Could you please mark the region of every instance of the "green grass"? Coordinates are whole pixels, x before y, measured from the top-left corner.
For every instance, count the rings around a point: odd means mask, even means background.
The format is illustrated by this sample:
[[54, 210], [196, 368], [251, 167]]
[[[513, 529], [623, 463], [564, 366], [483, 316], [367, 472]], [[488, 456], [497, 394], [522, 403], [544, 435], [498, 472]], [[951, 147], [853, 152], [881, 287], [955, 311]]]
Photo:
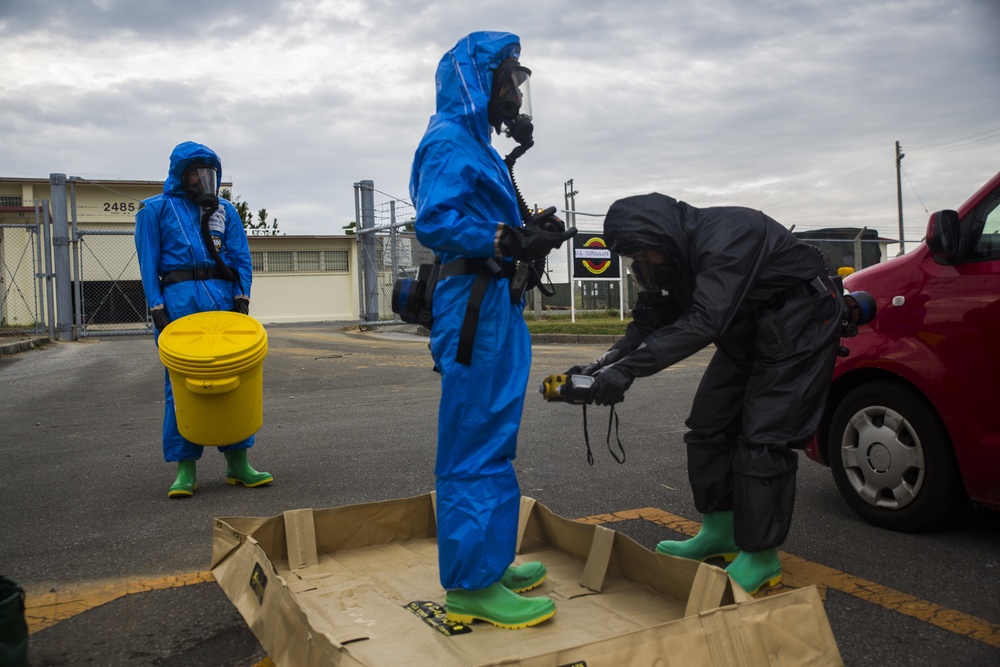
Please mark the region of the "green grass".
[[536, 320], [531, 313], [525, 313], [529, 332], [533, 334], [565, 334], [588, 335], [611, 335], [622, 336], [630, 319], [620, 320], [617, 314], [578, 314], [575, 322], [571, 322], [571, 314], [548, 315]]

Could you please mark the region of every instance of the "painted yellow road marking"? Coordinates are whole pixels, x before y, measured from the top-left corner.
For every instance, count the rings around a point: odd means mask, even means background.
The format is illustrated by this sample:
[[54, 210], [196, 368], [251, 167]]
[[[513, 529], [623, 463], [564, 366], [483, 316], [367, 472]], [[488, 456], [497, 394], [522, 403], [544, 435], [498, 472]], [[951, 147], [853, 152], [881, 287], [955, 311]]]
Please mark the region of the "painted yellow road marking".
[[129, 594], [180, 587], [214, 581], [212, 574], [206, 571], [150, 579], [113, 581], [68, 589], [40, 595], [27, 595], [25, 601], [25, 616], [30, 634], [52, 626], [59, 622]]
[[[798, 588], [815, 584], [825, 600], [826, 590], [833, 589], [927, 623], [950, 632], [973, 639], [994, 647], [1000, 647], [1000, 625], [916, 597], [779, 550], [783, 571], [784, 587]], [[39, 595], [27, 595], [25, 614], [31, 634], [79, 614], [129, 594], [186, 586], [214, 581], [212, 574], [206, 571], [165, 577], [130, 581], [116, 581]], [[641, 508], [580, 518], [580, 522], [591, 524], [607, 524], [629, 520], [645, 520], [686, 535], [695, 535], [700, 527], [700, 523], [654, 508]], [[781, 587], [758, 593], [756, 597], [780, 593]], [[266, 658], [254, 667], [273, 667], [273, 662]]]
[[[827, 590], [832, 589], [928, 623], [941, 629], [979, 641], [994, 647], [1000, 647], [1000, 625], [975, 616], [956, 611], [893, 589], [793, 555], [779, 550], [784, 586], [794, 588], [816, 585], [825, 600]], [[590, 516], [578, 520], [585, 523], [600, 524], [639, 519], [649, 521], [687, 535], [695, 535], [700, 527], [700, 523], [654, 508], [643, 508], [633, 510]], [[782, 586], [756, 595], [760, 597], [780, 593]]]

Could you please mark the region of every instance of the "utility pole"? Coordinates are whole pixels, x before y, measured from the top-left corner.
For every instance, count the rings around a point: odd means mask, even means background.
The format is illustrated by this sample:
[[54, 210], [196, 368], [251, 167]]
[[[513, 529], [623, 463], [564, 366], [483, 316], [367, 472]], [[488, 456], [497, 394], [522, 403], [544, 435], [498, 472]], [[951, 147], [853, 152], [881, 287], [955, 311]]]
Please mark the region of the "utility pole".
[[896, 174], [897, 196], [899, 235], [900, 245], [899, 255], [905, 254], [905, 247], [904, 230], [900, 175], [901, 167], [900, 162], [906, 156], [901, 151], [900, 143], [896, 140], [895, 145], [895, 160]]
[[[571, 239], [566, 243], [567, 249], [567, 269], [570, 307], [571, 313], [571, 322], [575, 322], [575, 283], [573, 273], [574, 268], [573, 257], [573, 240]], [[575, 200], [575, 195], [579, 193], [573, 189], [573, 179], [570, 179], [564, 183], [564, 194], [565, 206], [567, 213], [566, 223], [568, 227], [576, 227], [575, 218], [576, 211]]]

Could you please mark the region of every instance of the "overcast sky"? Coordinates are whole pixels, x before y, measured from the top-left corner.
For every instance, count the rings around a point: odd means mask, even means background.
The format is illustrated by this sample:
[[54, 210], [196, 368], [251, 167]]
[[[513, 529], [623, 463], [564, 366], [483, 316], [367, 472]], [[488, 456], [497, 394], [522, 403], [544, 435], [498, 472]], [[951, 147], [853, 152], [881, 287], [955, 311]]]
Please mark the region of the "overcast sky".
[[[270, 214], [287, 234], [338, 234], [355, 217], [354, 182], [374, 180], [380, 205], [391, 196], [407, 199], [411, 159], [434, 108], [434, 75], [438, 59], [462, 37], [475, 30], [508, 30], [522, 37], [522, 63], [531, 69], [536, 145], [517, 164], [517, 181], [529, 204], [563, 206], [564, 182], [573, 178], [578, 211], [601, 214], [620, 196], [659, 191], [698, 206], [746, 204], [800, 230], [832, 226], [866, 226], [898, 239], [894, 141], [904, 148], [902, 191], [908, 251], [922, 236], [929, 211], [956, 207], [1000, 167], [1000, 0], [618, 0], [543, 0], [492, 2], [415, 0], [323, 1], [243, 0], [237, 3], [125, 0], [0, 0], [0, 177], [46, 177], [52, 172], [87, 178], [164, 180], [172, 147], [184, 140], [203, 142], [217, 151], [237, 196]], [[502, 156], [514, 146], [508, 139], [494, 139]]]

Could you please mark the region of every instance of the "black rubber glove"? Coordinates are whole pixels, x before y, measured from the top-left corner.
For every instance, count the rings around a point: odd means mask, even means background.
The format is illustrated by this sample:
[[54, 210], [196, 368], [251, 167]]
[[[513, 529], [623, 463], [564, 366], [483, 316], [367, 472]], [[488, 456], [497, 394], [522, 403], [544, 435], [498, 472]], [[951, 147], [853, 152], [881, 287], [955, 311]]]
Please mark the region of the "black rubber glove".
[[553, 250], [559, 247], [565, 241], [575, 235], [578, 231], [575, 227], [567, 230], [564, 223], [554, 214], [555, 208], [551, 207], [532, 217], [525, 227], [504, 227], [498, 243], [502, 255], [511, 257], [519, 261], [533, 261], [543, 259]]
[[234, 306], [231, 310], [248, 316], [249, 308], [249, 299], [245, 297], [235, 297], [234, 302]]
[[610, 365], [596, 373], [593, 389], [594, 402], [598, 405], [613, 405], [623, 401], [625, 393], [634, 380], [633, 376], [615, 365]]
[[566, 371], [565, 375], [593, 375], [602, 368], [619, 360], [622, 354], [620, 349], [612, 348], [594, 362], [588, 364], [576, 365]]
[[171, 321], [171, 320], [166, 311], [165, 307], [161, 307], [150, 310], [154, 326], [157, 330], [162, 332]]

